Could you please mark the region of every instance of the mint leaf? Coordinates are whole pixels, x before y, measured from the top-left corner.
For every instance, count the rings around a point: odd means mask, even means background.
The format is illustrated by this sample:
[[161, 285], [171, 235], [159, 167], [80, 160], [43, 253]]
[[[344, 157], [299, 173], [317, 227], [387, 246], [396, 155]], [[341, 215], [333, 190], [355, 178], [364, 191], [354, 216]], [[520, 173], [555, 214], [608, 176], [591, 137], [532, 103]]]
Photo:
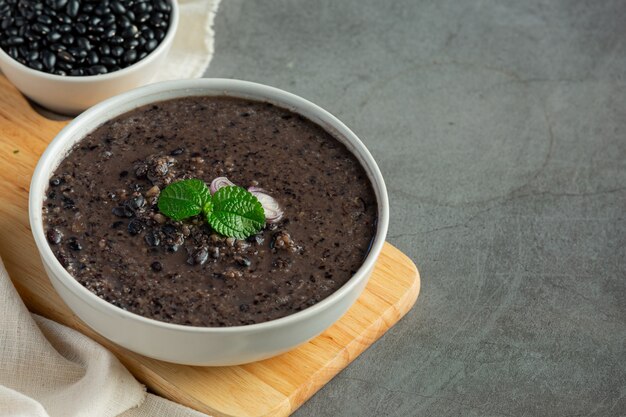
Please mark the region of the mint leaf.
[[265, 223], [265, 216], [263, 208], [258, 199], [248, 191], [240, 187], [234, 186], [227, 186], [221, 188], [214, 193], [211, 199], [212, 206], [212, 211], [206, 213], [207, 220], [214, 230], [223, 235], [240, 239], [244, 239], [259, 232]]
[[196, 179], [189, 179], [176, 182], [171, 184], [161, 191], [158, 201], [158, 207], [161, 213], [177, 221], [182, 220], [200, 214], [207, 202], [210, 202], [211, 196], [208, 188], [202, 180]]

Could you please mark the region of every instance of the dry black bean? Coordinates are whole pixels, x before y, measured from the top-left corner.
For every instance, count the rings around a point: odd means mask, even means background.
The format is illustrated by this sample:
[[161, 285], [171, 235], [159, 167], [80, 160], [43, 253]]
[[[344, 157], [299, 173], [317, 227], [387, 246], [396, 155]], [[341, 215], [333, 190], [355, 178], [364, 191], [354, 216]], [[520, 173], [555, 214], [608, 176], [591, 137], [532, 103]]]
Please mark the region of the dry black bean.
[[137, 52], [134, 50], [129, 50], [124, 54], [123, 61], [123, 62], [129, 64], [135, 62], [137, 58]]
[[56, 55], [48, 50], [44, 50], [42, 55], [44, 68], [45, 67], [48, 71], [52, 71], [54, 69], [56, 62]]
[[109, 55], [111, 52], [110, 46], [108, 44], [104, 43], [100, 45], [98, 49], [100, 54], [100, 55], [105, 56]]
[[125, 51], [123, 47], [119, 46], [116, 46], [111, 49], [111, 55], [114, 57], [118, 58], [124, 55]]
[[98, 54], [95, 51], [91, 50], [93, 51], [89, 51], [86, 58], [87, 59], [87, 63], [92, 66], [95, 65], [99, 63], [99, 58]]
[[111, 9], [114, 13], [119, 14], [123, 14], [126, 12], [126, 8], [119, 2], [115, 1], [116, 2], [111, 3]]
[[147, 41], [145, 48], [146, 51], [149, 52], [153, 51], [157, 46], [158, 45], [158, 41], [155, 39], [151, 39]]
[[110, 67], [118, 64], [118, 62], [115, 58], [107, 56], [103, 56], [105, 57], [101, 57], [100, 61], [102, 65], [106, 67]]
[[62, 61], [64, 61], [68, 63], [73, 63], [77, 60], [67, 51], [62, 51], [64, 50], [57, 52], [57, 57]]
[[66, 8], [66, 12], [68, 16], [72, 17], [76, 17], [78, 13], [80, 5], [79, 1], [77, 0], [70, 0], [67, 5]]

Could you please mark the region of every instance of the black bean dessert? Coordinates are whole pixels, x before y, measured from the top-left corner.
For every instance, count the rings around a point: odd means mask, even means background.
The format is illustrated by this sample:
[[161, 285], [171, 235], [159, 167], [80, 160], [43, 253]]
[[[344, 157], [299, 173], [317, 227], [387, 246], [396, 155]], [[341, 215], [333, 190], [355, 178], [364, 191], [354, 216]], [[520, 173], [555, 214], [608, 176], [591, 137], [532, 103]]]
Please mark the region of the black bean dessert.
[[[300, 115], [268, 103], [224, 97], [185, 97], [141, 107], [107, 122], [90, 133], [71, 150], [51, 177], [43, 212], [47, 239], [57, 259], [77, 281], [104, 300], [134, 313], [166, 322], [196, 326], [234, 326], [258, 323], [290, 315], [323, 300], [349, 280], [364, 261], [375, 233], [377, 210], [376, 197], [364, 169], [346, 147], [325, 130]], [[201, 215], [176, 222], [159, 211], [158, 200], [166, 188], [182, 180], [199, 179], [212, 186], [215, 178], [225, 178], [244, 188], [264, 189], [280, 205], [280, 216], [273, 216], [258, 233], [244, 239], [227, 238], [213, 230]]]
[[169, 25], [171, 10], [171, 2], [164, 0], [0, 0], [0, 48], [15, 60], [33, 69], [57, 75], [86, 76], [110, 73], [129, 66], [144, 58], [155, 49], [165, 36]]

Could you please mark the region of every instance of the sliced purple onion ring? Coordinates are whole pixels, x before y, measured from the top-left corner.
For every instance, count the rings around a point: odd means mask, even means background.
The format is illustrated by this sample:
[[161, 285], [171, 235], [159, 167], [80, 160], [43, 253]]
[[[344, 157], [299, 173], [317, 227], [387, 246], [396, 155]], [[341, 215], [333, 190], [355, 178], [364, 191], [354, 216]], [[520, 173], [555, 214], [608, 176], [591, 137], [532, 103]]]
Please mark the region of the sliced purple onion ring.
[[228, 186], [235, 186], [235, 184], [231, 182], [228, 178], [224, 177], [216, 177], [211, 183], [209, 189], [210, 189], [210, 193], [213, 194], [218, 190], [223, 187]]
[[275, 223], [279, 221], [284, 214], [277, 201], [267, 193], [264, 189], [257, 187], [252, 186], [247, 189], [252, 194], [258, 199], [262, 206], [264, 210], [267, 223]]

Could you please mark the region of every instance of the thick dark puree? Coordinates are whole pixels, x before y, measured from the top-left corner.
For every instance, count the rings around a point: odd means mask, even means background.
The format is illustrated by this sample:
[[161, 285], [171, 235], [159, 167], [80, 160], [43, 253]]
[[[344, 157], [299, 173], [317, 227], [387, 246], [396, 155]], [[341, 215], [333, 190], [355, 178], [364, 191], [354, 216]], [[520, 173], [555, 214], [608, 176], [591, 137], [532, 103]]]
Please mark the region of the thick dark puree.
[[[361, 265], [374, 235], [377, 212], [375, 195], [363, 169], [352, 154], [330, 134], [312, 122], [290, 111], [265, 103], [237, 99], [197, 97], [171, 100], [139, 108], [104, 124], [86, 137], [70, 152], [52, 176], [44, 205], [44, 221], [48, 239], [57, 258], [80, 283], [101, 298], [126, 310], [161, 321], [197, 326], [235, 326], [262, 322], [291, 314], [319, 302], [344, 284]], [[220, 175], [245, 188], [252, 185], [263, 188], [279, 202], [285, 214], [280, 222], [268, 225], [257, 235], [245, 240], [228, 239], [214, 233], [200, 216], [179, 223], [166, 219], [156, 207], [159, 191], [171, 182], [188, 178], [200, 178], [209, 183]]]

